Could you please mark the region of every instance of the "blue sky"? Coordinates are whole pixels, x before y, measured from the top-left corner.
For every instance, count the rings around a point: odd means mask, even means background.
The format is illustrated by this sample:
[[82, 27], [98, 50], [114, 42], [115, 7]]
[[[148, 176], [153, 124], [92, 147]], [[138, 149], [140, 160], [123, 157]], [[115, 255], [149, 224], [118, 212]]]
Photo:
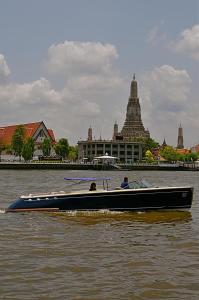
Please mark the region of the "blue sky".
[[139, 87], [139, 94], [144, 126], [149, 129], [151, 136], [161, 143], [165, 137], [169, 144], [176, 145], [178, 124], [182, 123], [186, 147], [199, 143], [198, 100], [199, 65], [199, 0], [193, 0], [188, 1], [182, 0], [165, 1], [155, 0], [114, 0], [64, 0], [7, 1], [0, 0], [0, 126], [10, 124], [30, 122], [43, 120], [47, 126], [53, 128], [57, 138], [68, 137], [70, 143], [75, 143], [79, 138], [86, 139], [88, 126], [92, 126], [95, 137], [111, 138], [114, 122], [117, 121], [121, 131], [125, 118], [126, 107], [128, 100], [130, 83], [135, 72]]

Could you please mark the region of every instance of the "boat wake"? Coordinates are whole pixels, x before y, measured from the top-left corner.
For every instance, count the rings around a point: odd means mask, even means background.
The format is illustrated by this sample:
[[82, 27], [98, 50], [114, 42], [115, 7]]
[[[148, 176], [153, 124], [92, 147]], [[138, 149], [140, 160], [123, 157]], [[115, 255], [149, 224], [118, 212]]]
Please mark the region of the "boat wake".
[[7, 211], [5, 209], [1, 209], [0, 207], [0, 213], [5, 213]]
[[141, 211], [135, 212], [130, 212], [112, 211], [108, 210], [86, 211], [76, 211], [70, 211], [54, 212], [52, 216], [67, 220], [72, 220], [77, 222], [90, 223], [95, 222], [93, 223], [112, 221], [120, 221], [151, 223], [159, 223], [182, 222], [186, 222], [190, 221], [192, 217], [190, 212], [180, 211], [173, 211], [163, 212], [159, 211], [153, 212], [154, 211], [146, 212]]
[[64, 213], [65, 215], [72, 216], [98, 216], [103, 215], [101, 216], [106, 215], [120, 215], [125, 213], [121, 211], [113, 211], [106, 209], [103, 209], [99, 210], [79, 210], [63, 211], [58, 213]]

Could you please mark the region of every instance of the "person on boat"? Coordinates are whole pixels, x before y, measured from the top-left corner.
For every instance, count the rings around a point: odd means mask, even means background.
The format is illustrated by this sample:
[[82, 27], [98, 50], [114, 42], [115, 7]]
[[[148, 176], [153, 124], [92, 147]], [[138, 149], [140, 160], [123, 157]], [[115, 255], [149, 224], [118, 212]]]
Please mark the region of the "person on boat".
[[90, 191], [96, 191], [96, 183], [94, 182], [92, 182], [90, 186], [89, 192]]
[[122, 183], [121, 184], [121, 188], [125, 189], [128, 188], [129, 188], [128, 179], [128, 177], [124, 177], [124, 179]]

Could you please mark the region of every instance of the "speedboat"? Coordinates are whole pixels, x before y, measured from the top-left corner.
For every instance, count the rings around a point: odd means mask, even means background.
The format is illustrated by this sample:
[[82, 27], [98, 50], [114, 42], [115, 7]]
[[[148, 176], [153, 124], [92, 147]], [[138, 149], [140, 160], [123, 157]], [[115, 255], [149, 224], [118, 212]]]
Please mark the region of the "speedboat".
[[44, 193], [30, 194], [20, 196], [17, 200], [8, 207], [7, 212], [38, 211], [88, 211], [99, 210], [122, 211], [138, 211], [161, 210], [188, 210], [191, 208], [193, 196], [193, 187], [189, 186], [159, 187], [153, 186], [144, 180], [129, 182], [128, 188], [123, 189], [121, 188], [109, 189], [109, 182], [110, 178], [79, 178], [63, 178], [68, 182], [72, 183], [71, 186], [75, 186], [78, 184], [91, 182], [102, 181], [103, 188], [92, 191], [86, 190], [74, 190], [64, 191]]

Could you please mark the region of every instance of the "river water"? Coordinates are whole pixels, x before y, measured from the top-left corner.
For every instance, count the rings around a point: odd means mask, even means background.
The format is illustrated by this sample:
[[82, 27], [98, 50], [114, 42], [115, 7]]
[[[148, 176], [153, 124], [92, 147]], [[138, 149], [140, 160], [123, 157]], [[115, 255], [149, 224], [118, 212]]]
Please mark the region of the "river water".
[[0, 299], [32, 299], [54, 299], [94, 300], [107, 299], [133, 299], [137, 300], [146, 299], [199, 299], [199, 172], [137, 171], [107, 171], [103, 172], [85, 171], [37, 171], [33, 170], [25, 171], [0, 170], [0, 207], [5, 209], [17, 196], [27, 192], [64, 190], [65, 186], [64, 177], [84, 177], [101, 176], [112, 177], [112, 186], [117, 186], [126, 174], [130, 179], [143, 178], [159, 185], [193, 185], [195, 189], [193, 206], [190, 212], [176, 212], [120, 213], [112, 213], [104, 211], [96, 213], [6, 213], [1, 209], [0, 218]]

